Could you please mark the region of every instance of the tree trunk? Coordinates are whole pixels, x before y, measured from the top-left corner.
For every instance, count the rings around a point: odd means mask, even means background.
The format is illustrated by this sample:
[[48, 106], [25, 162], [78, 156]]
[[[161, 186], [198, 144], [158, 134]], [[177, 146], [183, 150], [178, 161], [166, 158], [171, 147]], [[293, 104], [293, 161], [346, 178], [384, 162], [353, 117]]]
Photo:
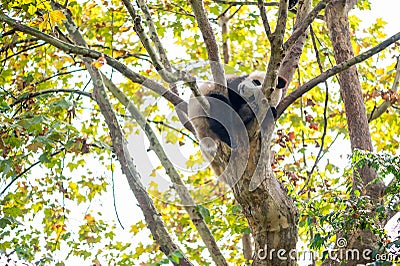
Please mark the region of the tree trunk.
[[[352, 150], [357, 149], [369, 151], [373, 150], [372, 142], [369, 130], [368, 121], [361, 86], [358, 75], [357, 68], [353, 66], [339, 74], [339, 79], [341, 96], [344, 102], [346, 116]], [[354, 1], [344, 0], [332, 0], [327, 6], [325, 12], [326, 19], [331, 41], [334, 49], [334, 53], [337, 64], [354, 57], [350, 37], [350, 32], [348, 18], [348, 12], [352, 7]], [[358, 189], [364, 195], [369, 195], [374, 202], [379, 200], [384, 188], [382, 181], [375, 184], [370, 184], [376, 177], [376, 173], [373, 168], [363, 167], [353, 173], [353, 190]], [[376, 247], [377, 239], [375, 235], [368, 230], [360, 231], [348, 236], [348, 244], [347, 249], [357, 249], [360, 253], [367, 249], [374, 250]], [[366, 263], [372, 261], [361, 257], [357, 260], [351, 260], [345, 265], [357, 265], [357, 263]]]
[[[296, 265], [296, 245], [298, 237], [298, 213], [292, 198], [287, 195], [287, 191], [279, 181], [275, 178], [271, 169], [269, 156], [270, 150], [270, 142], [274, 127], [274, 123], [272, 117], [263, 124], [267, 124], [264, 132], [254, 131], [250, 130], [250, 132], [256, 132], [250, 139], [250, 143], [240, 143], [238, 150], [231, 150], [224, 145], [220, 150], [212, 162], [213, 168], [217, 175], [223, 178], [232, 188], [235, 198], [242, 207], [249, 224], [254, 241], [255, 247], [253, 257], [253, 265]], [[258, 126], [254, 124], [254, 129]], [[263, 134], [264, 138], [260, 138]]]

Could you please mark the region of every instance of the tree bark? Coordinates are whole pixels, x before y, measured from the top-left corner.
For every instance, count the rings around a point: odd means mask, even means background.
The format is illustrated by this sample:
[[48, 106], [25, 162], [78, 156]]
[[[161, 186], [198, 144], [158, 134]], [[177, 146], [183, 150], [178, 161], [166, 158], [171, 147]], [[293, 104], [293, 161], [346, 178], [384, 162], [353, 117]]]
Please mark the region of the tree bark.
[[298, 237], [298, 214], [297, 209], [291, 197], [287, 195], [287, 191], [279, 181], [275, 178], [271, 169], [269, 156], [270, 148], [270, 142], [274, 127], [274, 122], [271, 114], [271, 118], [266, 120], [266, 127], [263, 133], [259, 132], [250, 137], [250, 143], [240, 143], [237, 150], [231, 150], [225, 145], [220, 145], [221, 148], [211, 163], [213, 168], [217, 175], [223, 178], [232, 188], [235, 198], [242, 207], [244, 214], [247, 219], [254, 241], [255, 247], [253, 257], [253, 265], [269, 265], [273, 266], [280, 265], [296, 265], [296, 245]]
[[[368, 120], [360, 83], [356, 66], [353, 66], [339, 74], [339, 79], [341, 96], [344, 102], [346, 116], [351, 145], [352, 150], [356, 149], [372, 151], [373, 147], [368, 124]], [[325, 14], [336, 61], [339, 64], [349, 59], [354, 57], [350, 37], [350, 32], [348, 18], [348, 12], [352, 7], [355, 1], [337, 0], [333, 0], [326, 7]], [[353, 191], [357, 189], [364, 195], [370, 196], [373, 201], [378, 201], [383, 193], [384, 185], [381, 181], [372, 185], [372, 181], [376, 179], [376, 172], [371, 167], [363, 167], [353, 172]], [[367, 249], [374, 250], [378, 241], [377, 237], [368, 230], [359, 230], [347, 236], [348, 242], [347, 249], [357, 249], [360, 253]], [[360, 263], [365, 263], [373, 261], [372, 259], [368, 260], [360, 256], [360, 259], [349, 260], [345, 265], [356, 265]]]

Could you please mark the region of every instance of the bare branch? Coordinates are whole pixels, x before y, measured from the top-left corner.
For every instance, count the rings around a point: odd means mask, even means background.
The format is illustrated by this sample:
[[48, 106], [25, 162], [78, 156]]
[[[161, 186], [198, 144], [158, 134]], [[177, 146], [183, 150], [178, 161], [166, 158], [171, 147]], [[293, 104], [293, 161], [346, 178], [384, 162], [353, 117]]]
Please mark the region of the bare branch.
[[47, 81], [56, 77], [60, 77], [59, 76], [71, 74], [77, 72], [84, 71], [85, 69], [83, 68], [81, 69], [77, 69], [68, 71], [60, 72], [57, 73], [51, 76], [44, 78], [43, 78], [40, 80], [34, 83], [34, 86], [39, 85], [37, 84], [43, 83]]
[[32, 50], [40, 47], [46, 44], [47, 43], [40, 43], [42, 44], [33, 45], [19, 51], [1, 60], [0, 63], [2, 63], [10, 59], [15, 56], [19, 55], [30, 50]]
[[196, 227], [200, 235], [208, 249], [216, 265], [228, 265], [223, 256], [212, 234], [201, 215], [196, 209], [196, 204], [182, 180], [179, 174], [168, 157], [163, 148], [159, 142], [157, 137], [147, 122], [146, 119], [135, 106], [126, 96], [123, 92], [118, 89], [111, 81], [103, 75], [103, 79], [107, 87], [118, 100], [126, 107], [145, 133], [150, 143], [150, 147], [156, 154], [169, 177], [174, 185], [174, 188], [177, 192], [183, 204], [193, 223]]
[[271, 38], [273, 40], [271, 43], [271, 56], [268, 64], [266, 76], [263, 83], [262, 88], [263, 93], [269, 101], [271, 94], [274, 90], [276, 86], [276, 82], [280, 65], [284, 58], [286, 51], [283, 50], [283, 39], [285, 34], [287, 18], [288, 14], [288, 1], [280, 1], [277, 24]]
[[73, 89], [64, 89], [60, 88], [62, 89], [53, 89], [43, 90], [36, 92], [27, 94], [20, 97], [10, 105], [11, 108], [20, 103], [33, 98], [43, 95], [53, 93], [63, 93], [61, 92], [76, 94], [82, 95], [87, 97], [92, 98], [92, 97], [91, 93]]
[[[183, 131], [183, 130], [176, 128], [168, 124], [164, 121], [159, 121], [147, 119], [147, 122], [150, 123], [156, 124], [170, 129], [177, 132], [178, 133], [183, 135], [188, 138], [194, 143], [199, 144], [199, 142], [191, 136]], [[195, 132], [191, 132], [194, 134], [195, 134]]]
[[[199, 97], [199, 103], [203, 106], [204, 110], [208, 110], [208, 106], [203, 97], [201, 97], [194, 77], [185, 72], [179, 71], [176, 73], [172, 73], [172, 68], [158, 35], [147, 6], [144, 1], [138, 0], [137, 2], [143, 12], [150, 31], [150, 37], [157, 49], [158, 55], [154, 49], [147, 34], [145, 33], [141, 23], [141, 17], [136, 14], [136, 11], [129, 0], [123, 0], [123, 2], [134, 21], [134, 29], [151, 59], [152, 64], [163, 79], [170, 84], [171, 91], [177, 95], [178, 93], [175, 82], [182, 79], [188, 82], [188, 86], [196, 97]], [[185, 105], [174, 105], [178, 107], [176, 109], [178, 116], [183, 125], [189, 130], [194, 132], [193, 126], [187, 118], [185, 109]]]
[[[137, 15], [134, 19], [134, 29], [151, 59], [152, 63], [157, 71], [162, 77], [165, 81], [170, 82], [175, 82], [176, 80], [170, 73], [165, 71], [163, 66], [151, 44], [150, 40], [145, 32], [143, 26], [142, 28], [141, 17]], [[122, 0], [125, 1], [129, 1], [127, 0]]]
[[229, 17], [225, 14], [219, 18], [219, 23], [221, 27], [221, 31], [223, 43], [222, 44], [223, 54], [224, 64], [228, 64], [230, 59], [229, 49], [228, 40], [228, 27]]
[[[35, 38], [29, 38], [27, 39], [23, 39], [19, 40], [19, 39], [14, 40], [10, 43], [6, 44], [2, 47], [0, 49], [0, 54], [9, 49], [11, 49], [17, 45], [17, 44], [24, 43], [28, 43], [35, 42], [38, 40]], [[2, 37], [4, 37], [3, 35]]]
[[326, 71], [320, 75], [312, 79], [297, 89], [292, 92], [281, 101], [277, 108], [278, 117], [295, 101], [304, 94], [309, 91], [317, 85], [322, 82], [344, 70], [367, 59], [383, 50], [392, 44], [400, 39], [400, 32], [398, 32], [381, 43], [361, 54], [343, 62]]
[[142, 10], [145, 16], [148, 26], [150, 30], [150, 34], [153, 38], [153, 42], [156, 46], [158, 48], [158, 52], [161, 58], [161, 61], [154, 49], [147, 34], [146, 34], [142, 25], [141, 17], [137, 13], [133, 6], [129, 0], [122, 0], [124, 4], [132, 18], [134, 22], [134, 29], [147, 52], [151, 59], [152, 63], [156, 70], [165, 81], [169, 83], [173, 83], [177, 81], [176, 75], [172, 74], [171, 69], [172, 69], [167, 58], [164, 50], [159, 39], [158, 38], [156, 30], [153, 23], [149, 12], [147, 7], [143, 1], [137, 1]]
[[171, 3], [171, 5], [176, 7], [183, 12], [180, 12], [168, 9], [169, 8], [163, 8], [162, 9], [163, 5], [159, 6], [155, 5], [151, 6], [149, 6], [150, 9], [155, 10], [163, 11], [168, 13], [177, 14], [182, 15], [180, 16], [185, 16], [194, 18], [195, 16], [184, 9], [178, 5], [173, 3]]
[[264, 3], [265, 4], [263, 0], [258, 0], [258, 5], [260, 12], [261, 17], [263, 22], [264, 29], [266, 33], [268, 39], [272, 44], [272, 32], [269, 23], [266, 13], [265, 7]]
[[[369, 119], [369, 123], [370, 122], [374, 120], [383, 114], [391, 105], [390, 99], [386, 99], [383, 103], [372, 111], [371, 114], [368, 115]], [[396, 68], [396, 72], [395, 79], [393, 83], [391, 91], [392, 93], [396, 93], [398, 88], [400, 77], [400, 56], [398, 56], [397, 59]]]

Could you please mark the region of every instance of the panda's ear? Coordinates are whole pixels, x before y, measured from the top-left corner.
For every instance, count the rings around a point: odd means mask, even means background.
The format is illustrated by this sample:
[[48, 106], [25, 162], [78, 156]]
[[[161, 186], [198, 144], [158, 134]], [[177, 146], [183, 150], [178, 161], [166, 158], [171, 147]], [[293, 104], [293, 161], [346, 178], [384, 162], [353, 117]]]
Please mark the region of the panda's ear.
[[278, 80], [276, 88], [281, 89], [285, 87], [286, 87], [287, 83], [287, 80], [284, 78], [280, 76], [278, 76]]

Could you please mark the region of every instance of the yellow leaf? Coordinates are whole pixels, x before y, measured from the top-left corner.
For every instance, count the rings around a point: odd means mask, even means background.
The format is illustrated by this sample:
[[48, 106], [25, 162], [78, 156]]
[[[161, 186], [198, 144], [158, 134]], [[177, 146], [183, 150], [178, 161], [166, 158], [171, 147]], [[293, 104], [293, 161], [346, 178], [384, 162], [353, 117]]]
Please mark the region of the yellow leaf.
[[377, 18], [376, 21], [377, 25], [380, 27], [382, 27], [388, 23], [381, 18]]
[[34, 15], [37, 10], [37, 7], [33, 5], [29, 5], [28, 9], [28, 13], [31, 15]]
[[42, 20], [39, 24], [39, 26], [38, 26], [40, 30], [44, 30], [47, 29], [49, 21], [49, 17], [48, 13], [45, 13], [42, 18]]
[[150, 174], [151, 177], [156, 177], [156, 171], [162, 169], [162, 166], [157, 166], [159, 167], [154, 168]]
[[76, 191], [78, 187], [76, 183], [73, 182], [69, 182], [69, 186], [72, 190]]
[[133, 225], [132, 224], [130, 231], [128, 232], [132, 232], [135, 236], [139, 231], [139, 228], [137, 226]]
[[95, 222], [95, 218], [89, 214], [86, 214], [84, 218], [86, 218], [84, 219], [88, 221], [87, 222], [88, 224], [93, 223]]
[[50, 14], [50, 21], [53, 27], [56, 23], [63, 21], [61, 20], [66, 20], [66, 18], [64, 14], [61, 10], [54, 10], [56, 11], [51, 11]]
[[380, 68], [376, 70], [376, 73], [379, 75], [383, 75], [384, 73], [384, 69], [382, 68]]
[[356, 44], [354, 48], [354, 52], [357, 56], [360, 52], [360, 48], [362, 47], [358, 44]]
[[103, 53], [97, 60], [92, 63], [92, 66], [96, 67], [94, 68], [99, 68], [107, 63], [106, 59]]
[[99, 68], [104, 65], [100, 62], [98, 61], [93, 61], [92, 64], [92, 66], [98, 69]]

